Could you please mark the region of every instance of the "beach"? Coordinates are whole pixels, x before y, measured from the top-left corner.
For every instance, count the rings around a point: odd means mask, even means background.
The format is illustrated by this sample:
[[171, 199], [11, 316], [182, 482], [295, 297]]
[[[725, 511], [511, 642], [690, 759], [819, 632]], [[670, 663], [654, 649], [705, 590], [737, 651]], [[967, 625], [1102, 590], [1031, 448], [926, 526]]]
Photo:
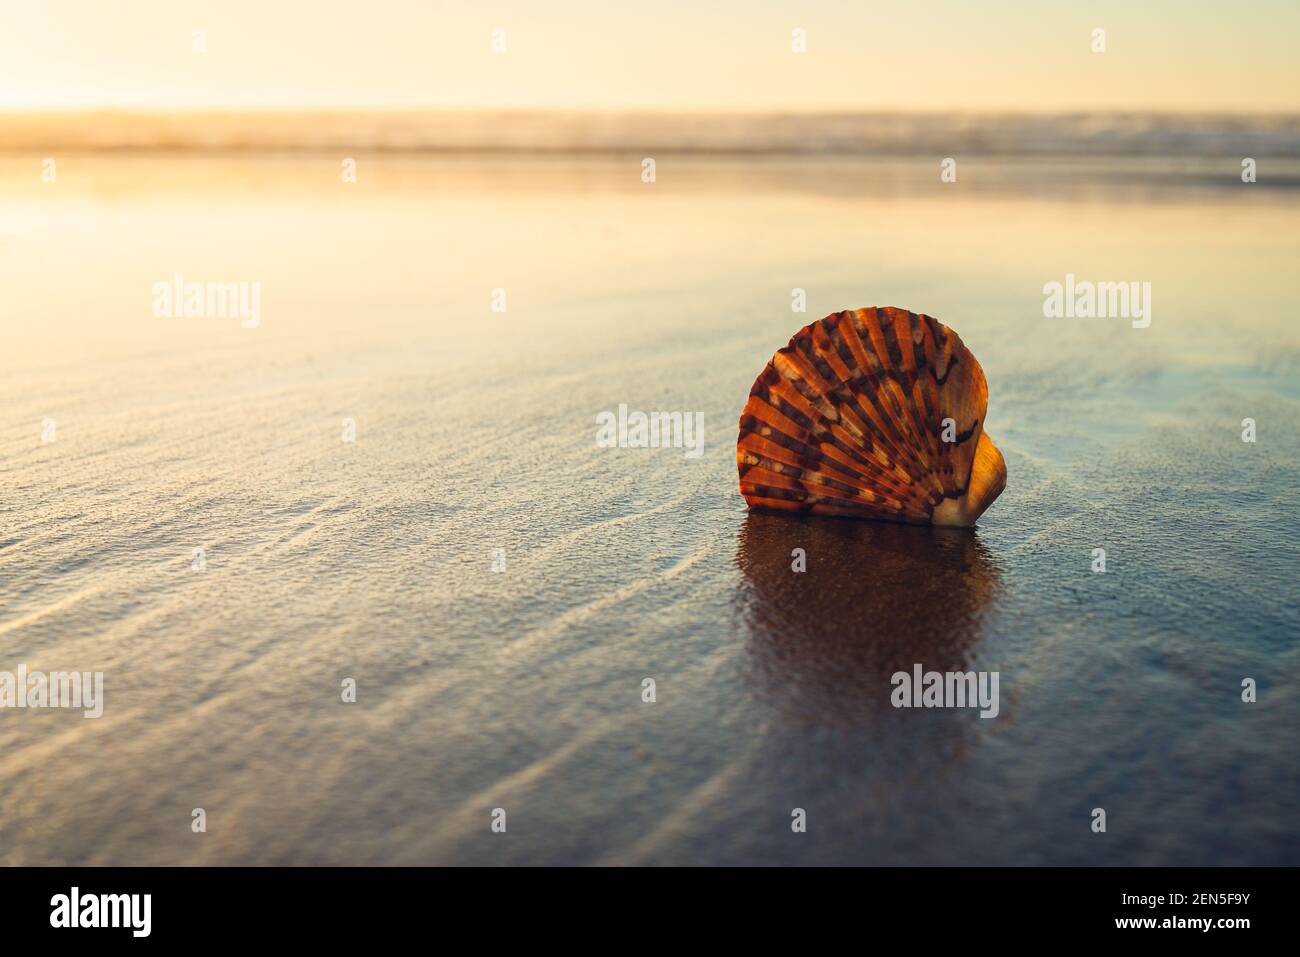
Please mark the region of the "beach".
[[[39, 153], [0, 154], [0, 669], [103, 672], [103, 713], [0, 711], [0, 858], [9, 864], [499, 864], [1278, 865], [1300, 861], [1300, 510], [1299, 192], [1294, 164], [1261, 161], [1260, 183], [1242, 183], [1240, 157], [959, 157], [955, 183], [940, 180], [939, 156], [660, 156], [647, 183], [639, 151], [593, 155], [357, 153], [355, 182], [344, 182], [336, 153], [60, 153], [57, 182], [41, 182]], [[929, 314], [953, 328], [982, 364], [990, 389], [986, 428], [1007, 458], [1008, 488], [971, 531], [748, 513], [736, 487], [736, 423], [754, 377], [798, 328], [833, 311], [881, 304]], [[890, 675], [913, 668], [999, 672], [1000, 712], [892, 708]], [[1044, 285], [1067, 279], [1150, 283], [1150, 323], [1044, 315]], [[598, 416], [621, 406], [702, 416], [703, 451], [598, 446]], [[155, 315], [156, 283], [258, 283], [260, 317]], [[505, 834], [490, 830], [494, 808], [509, 815]]]

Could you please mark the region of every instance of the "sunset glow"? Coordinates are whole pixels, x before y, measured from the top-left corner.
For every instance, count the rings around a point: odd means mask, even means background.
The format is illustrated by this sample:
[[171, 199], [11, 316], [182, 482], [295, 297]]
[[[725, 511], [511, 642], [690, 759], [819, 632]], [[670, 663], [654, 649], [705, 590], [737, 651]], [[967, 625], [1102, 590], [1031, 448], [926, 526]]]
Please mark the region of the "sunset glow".
[[[399, 0], [360, 4], [231, 0], [221, 3], [136, 0], [124, 8], [56, 0], [37, 4], [6, 0], [0, 39], [0, 109], [399, 106], [711, 110], [999, 110], [1037, 111], [1127, 109], [1277, 112], [1300, 109], [1300, 71], [1290, 41], [1300, 23], [1300, 6], [1262, 1], [1219, 12], [1211, 5], [1106, 2], [1068, 10], [1050, 4], [1019, 2], [972, 4], [949, 0], [918, 6], [838, 3], [807, 9], [770, 2], [699, 4], [669, 2], [630, 6], [578, 1], [552, 11], [531, 3], [433, 3]], [[1105, 57], [1089, 51], [1090, 32], [1100, 26], [1108, 35]], [[806, 30], [807, 54], [790, 55], [793, 29]], [[492, 30], [504, 30], [507, 56], [492, 53]], [[203, 30], [206, 53], [193, 50], [194, 30]]]

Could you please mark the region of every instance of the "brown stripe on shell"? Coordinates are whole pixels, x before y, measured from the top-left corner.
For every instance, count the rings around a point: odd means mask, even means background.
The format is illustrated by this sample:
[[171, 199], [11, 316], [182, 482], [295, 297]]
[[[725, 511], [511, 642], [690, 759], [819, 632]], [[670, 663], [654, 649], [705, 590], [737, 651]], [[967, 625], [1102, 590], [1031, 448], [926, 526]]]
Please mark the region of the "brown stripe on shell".
[[[987, 404], [987, 385], [978, 363], [954, 332], [933, 318], [890, 306], [834, 313], [799, 330], [758, 375], [741, 416], [736, 458], [742, 493], [752, 507], [918, 522], [931, 522], [940, 504], [948, 514], [967, 491]], [[942, 442], [942, 421], [949, 417], [957, 423], [957, 442]], [[995, 450], [1003, 482], [982, 481], [982, 495], [1005, 484], [1005, 468]]]

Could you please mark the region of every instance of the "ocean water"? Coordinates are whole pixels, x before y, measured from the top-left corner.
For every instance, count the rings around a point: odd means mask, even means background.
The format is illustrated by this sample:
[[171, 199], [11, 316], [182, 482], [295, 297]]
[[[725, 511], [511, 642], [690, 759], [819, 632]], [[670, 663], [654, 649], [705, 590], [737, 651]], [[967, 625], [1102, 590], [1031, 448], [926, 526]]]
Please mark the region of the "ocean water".
[[[1300, 864], [1300, 462], [1299, 197], [1288, 178], [1242, 185], [1237, 159], [973, 159], [944, 185], [932, 159], [660, 159], [654, 184], [640, 182], [640, 157], [358, 156], [358, 183], [342, 184], [336, 155], [117, 155], [61, 155], [57, 183], [41, 183], [39, 155], [0, 157], [0, 670], [103, 671], [105, 713], [0, 709], [0, 860], [10, 864]], [[836, 309], [890, 304], [932, 314], [956, 330], [982, 363], [991, 388], [987, 430], [1007, 456], [1008, 488], [972, 531], [748, 514], [736, 488], [734, 446], [739, 410], [761, 366], [801, 325]], [[1001, 711], [892, 709], [889, 675], [912, 668], [998, 671]], [[1043, 286], [1070, 273], [1082, 280], [1151, 282], [1151, 324], [1043, 317]], [[596, 415], [619, 407], [702, 413], [705, 450], [597, 448]], [[261, 322], [153, 316], [153, 285], [174, 278], [261, 283]], [[806, 290], [807, 314], [791, 312], [792, 289]], [[806, 549], [807, 572], [790, 571], [794, 548]], [[807, 833], [791, 831], [792, 809], [805, 809]], [[1106, 809], [1107, 832], [1092, 832], [1093, 808]], [[1241, 701], [1243, 678], [1257, 682], [1258, 701]], [[1242, 442], [1242, 419], [1256, 421], [1257, 442]]]

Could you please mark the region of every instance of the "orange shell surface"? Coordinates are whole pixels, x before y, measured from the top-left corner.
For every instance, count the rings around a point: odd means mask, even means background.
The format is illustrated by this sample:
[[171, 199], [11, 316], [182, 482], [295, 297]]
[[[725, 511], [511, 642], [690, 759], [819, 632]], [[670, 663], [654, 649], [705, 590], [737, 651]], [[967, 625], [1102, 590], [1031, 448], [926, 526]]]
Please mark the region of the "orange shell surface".
[[1005, 487], [1006, 469], [1002, 455], [982, 430], [989, 396], [983, 369], [955, 332], [932, 318], [892, 306], [834, 313], [801, 329], [774, 355], [755, 381], [741, 417], [736, 453], [741, 493], [751, 507], [922, 524], [972, 525]]

